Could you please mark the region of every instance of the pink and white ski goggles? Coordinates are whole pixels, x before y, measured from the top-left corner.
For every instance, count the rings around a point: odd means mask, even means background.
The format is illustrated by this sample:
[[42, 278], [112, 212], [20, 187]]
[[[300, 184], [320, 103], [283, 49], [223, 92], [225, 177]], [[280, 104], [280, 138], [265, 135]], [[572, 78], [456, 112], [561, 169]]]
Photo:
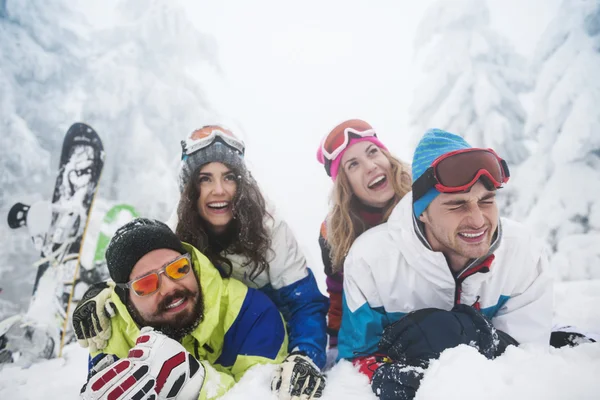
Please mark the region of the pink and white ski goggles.
[[386, 147], [377, 139], [377, 135], [372, 126], [363, 120], [353, 119], [344, 122], [335, 127], [322, 141], [317, 152], [317, 158], [319, 162], [323, 164], [328, 175], [335, 180], [341, 157], [345, 150], [353, 143], [365, 140], [371, 141], [381, 148], [386, 149]]
[[350, 120], [348, 125], [345, 123], [335, 128], [325, 137], [321, 144], [321, 150], [324, 158], [332, 161], [339, 156], [344, 149], [348, 146], [351, 136], [351, 135], [358, 138], [377, 136], [375, 130], [366, 122], [359, 120]]

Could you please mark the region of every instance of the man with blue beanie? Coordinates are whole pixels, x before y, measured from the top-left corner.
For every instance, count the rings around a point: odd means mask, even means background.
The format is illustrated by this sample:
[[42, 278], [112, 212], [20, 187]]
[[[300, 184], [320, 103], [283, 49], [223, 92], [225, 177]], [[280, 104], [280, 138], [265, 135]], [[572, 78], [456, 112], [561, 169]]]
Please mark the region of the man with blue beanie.
[[473, 148], [460, 136], [438, 129], [433, 129], [426, 132], [416, 147], [412, 163], [413, 191], [405, 196], [394, 209], [387, 222], [364, 233], [354, 243], [344, 263], [345, 274], [342, 323], [339, 335], [339, 357], [352, 360], [361, 367], [368, 363], [373, 390], [381, 399], [408, 399], [413, 398], [430, 359], [435, 359], [445, 349], [464, 344], [475, 346], [484, 357], [491, 358], [501, 354], [508, 344], [528, 343], [548, 346], [552, 324], [552, 286], [544, 244], [530, 235], [522, 225], [499, 216], [495, 192], [510, 180], [507, 163], [491, 149]]

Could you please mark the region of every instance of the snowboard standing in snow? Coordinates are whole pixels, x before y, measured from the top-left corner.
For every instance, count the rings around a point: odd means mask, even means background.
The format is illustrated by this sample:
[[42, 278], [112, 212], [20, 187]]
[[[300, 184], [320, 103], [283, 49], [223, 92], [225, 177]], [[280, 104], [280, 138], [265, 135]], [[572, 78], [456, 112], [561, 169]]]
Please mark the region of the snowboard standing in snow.
[[[74, 286], [79, 274], [79, 258], [88, 218], [96, 192], [104, 162], [105, 155], [101, 140], [96, 132], [86, 124], [76, 122], [69, 129], [64, 139], [57, 178], [51, 204], [44, 206], [37, 203], [30, 207], [21, 203], [15, 204], [8, 214], [9, 227], [13, 228], [28, 226], [36, 248], [41, 249], [41, 259], [35, 264], [38, 268], [33, 291], [33, 295], [27, 315], [19, 320], [15, 319], [9, 324], [4, 322], [7, 336], [13, 325], [21, 325], [15, 331], [21, 331], [27, 337], [44, 330], [47, 337], [46, 343], [42, 345], [41, 357], [61, 356], [63, 345], [72, 339], [72, 334], [68, 323]], [[0, 335], [0, 339], [9, 342], [5, 347], [19, 347], [10, 344], [10, 339]]]

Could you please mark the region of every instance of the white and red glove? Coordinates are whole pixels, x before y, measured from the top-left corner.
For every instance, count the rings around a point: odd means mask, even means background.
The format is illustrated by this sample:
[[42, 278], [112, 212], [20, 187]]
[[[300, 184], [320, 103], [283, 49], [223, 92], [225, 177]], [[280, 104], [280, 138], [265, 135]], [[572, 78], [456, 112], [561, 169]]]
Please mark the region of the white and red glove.
[[136, 342], [136, 346], [131, 349], [127, 358], [118, 361], [104, 368], [89, 379], [80, 397], [84, 400], [116, 400], [133, 399], [137, 400], [164, 399], [196, 400], [204, 383], [205, 373], [204, 366], [190, 355], [180, 343], [146, 326], [141, 332]]

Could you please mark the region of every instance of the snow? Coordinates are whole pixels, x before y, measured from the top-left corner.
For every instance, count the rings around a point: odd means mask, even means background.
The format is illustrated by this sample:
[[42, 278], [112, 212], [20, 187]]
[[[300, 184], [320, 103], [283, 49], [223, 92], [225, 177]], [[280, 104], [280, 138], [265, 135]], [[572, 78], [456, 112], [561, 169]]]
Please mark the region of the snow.
[[537, 149], [526, 162], [513, 172], [514, 178], [507, 187], [511, 202], [510, 215], [515, 219], [525, 222], [541, 236], [546, 237], [553, 254], [551, 261], [560, 279], [571, 280], [600, 277], [600, 249], [598, 245], [600, 237], [600, 136], [598, 129], [600, 122], [600, 34], [597, 27], [600, 16], [600, 1], [564, 1], [557, 17], [550, 24], [544, 33], [533, 58], [533, 68], [537, 77], [537, 84], [532, 96], [534, 106], [527, 121], [525, 129], [527, 135], [538, 142]]
[[[454, 399], [464, 400], [481, 398], [527, 400], [534, 398], [555, 399], [597, 399], [600, 392], [600, 343], [581, 345], [575, 348], [549, 349], [534, 347], [509, 348], [505, 354], [493, 361], [488, 360], [471, 347], [462, 346], [444, 351], [439, 360], [432, 362], [423, 379], [421, 388], [417, 394], [416, 400]], [[0, 398], [16, 400], [44, 400], [50, 398], [60, 398], [66, 400], [77, 400], [79, 391], [86, 378], [88, 352], [76, 344], [67, 345], [62, 358], [43, 361], [26, 368], [10, 365], [4, 367], [0, 376]], [[557, 284], [555, 298], [557, 320], [568, 321], [585, 331], [600, 332], [600, 280], [592, 281], [566, 282]], [[377, 399], [370, 389], [367, 377], [357, 372], [350, 362], [342, 361], [327, 373], [327, 383], [322, 400], [346, 399], [351, 400]], [[251, 398], [276, 399], [270, 392], [270, 381], [274, 366], [266, 365], [253, 368], [222, 398], [228, 400], [239, 400]]]
[[[200, 123], [218, 118], [210, 106], [200, 83], [205, 77], [192, 75], [185, 67], [202, 66], [207, 69], [216, 69], [216, 48], [213, 38], [192, 25], [188, 16], [177, 1], [161, 0], [107, 0], [99, 7], [60, 0], [23, 2], [9, 0], [0, 2], [0, 93], [0, 214], [5, 216], [11, 206], [18, 201], [28, 204], [51, 199], [63, 137], [72, 122], [84, 121], [93, 127], [101, 136], [107, 156], [97, 196], [108, 202], [121, 202], [132, 204], [146, 216], [165, 219], [173, 209], [177, 196], [177, 162], [181, 151], [179, 140]], [[2, 222], [0, 230], [0, 278], [3, 294], [0, 303], [0, 319], [9, 315], [11, 307], [5, 304], [9, 299], [26, 310], [37, 268], [29, 268], [38, 256], [25, 229], [13, 232]]]
[[566, 282], [555, 285], [554, 299], [555, 299], [554, 318], [555, 324], [568, 323], [579, 328], [584, 332], [596, 333], [595, 339], [600, 343], [600, 306], [600, 280], [596, 280], [590, 281], [582, 280]]
[[416, 398], [417, 400], [442, 398], [466, 400], [471, 399], [530, 399], [534, 398], [553, 399], [596, 399], [600, 390], [600, 344], [584, 344], [574, 348], [555, 349], [547, 350], [509, 347], [503, 355], [494, 360], [488, 360], [471, 347], [464, 345], [443, 352], [439, 360], [432, 362], [424, 378]]
[[0, 377], [0, 398], [7, 399], [78, 399], [80, 389], [87, 379], [87, 363], [88, 351], [75, 344], [65, 346], [63, 357], [45, 361], [31, 366], [25, 369], [10, 365], [3, 368]]

